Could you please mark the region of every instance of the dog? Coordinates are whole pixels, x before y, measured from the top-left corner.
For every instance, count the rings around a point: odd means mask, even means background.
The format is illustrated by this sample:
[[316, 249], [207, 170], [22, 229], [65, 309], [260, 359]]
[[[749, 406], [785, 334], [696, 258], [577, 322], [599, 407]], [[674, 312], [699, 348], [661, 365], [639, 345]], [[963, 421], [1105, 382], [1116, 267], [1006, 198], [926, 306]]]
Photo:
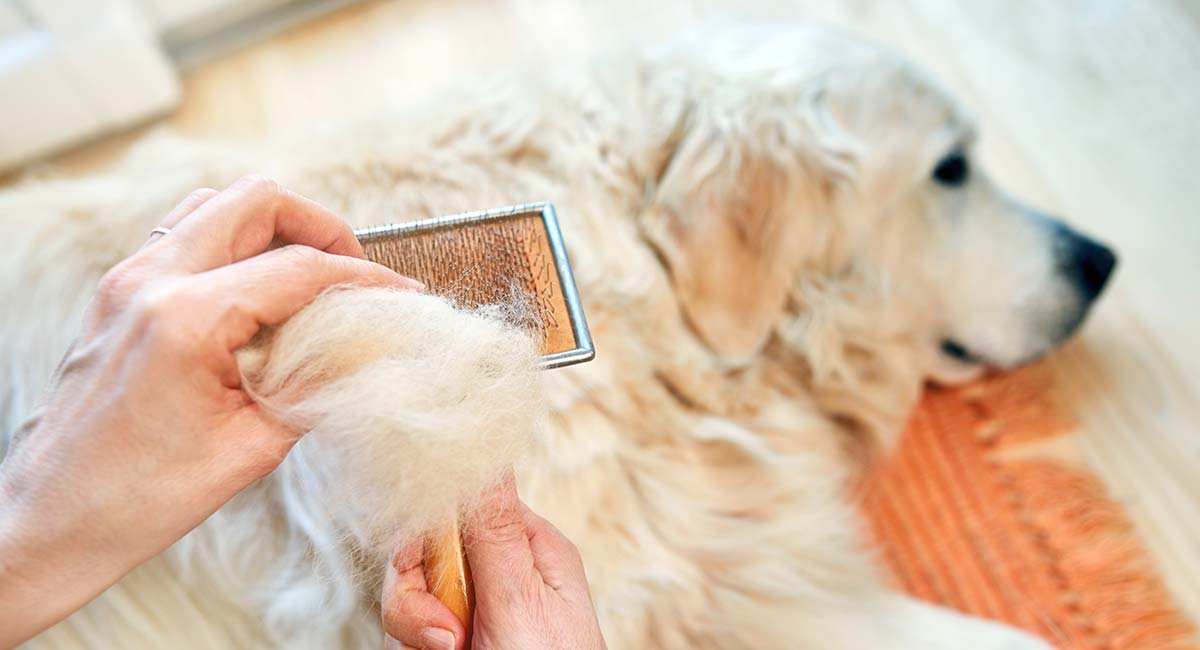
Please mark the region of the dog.
[[[79, 179], [34, 181], [0, 194], [0, 232], [12, 252], [3, 261], [3, 412], [7, 432], [16, 429], [63, 351], [100, 275], [143, 243], [146, 233], [189, 189], [225, 186], [246, 173], [263, 173], [323, 203], [359, 226], [542, 199], [556, 203], [599, 354], [596, 361], [545, 375], [552, 417], [519, 478], [522, 497], [579, 545], [607, 641], [612, 648], [1046, 648], [1046, 643], [1014, 629], [919, 602], [889, 590], [874, 566], [846, 492], [865, 453], [886, 453], [926, 381], [956, 382], [1028, 362], [1050, 352], [1077, 329], [1114, 270], [1113, 251], [1000, 191], [973, 160], [974, 122], [945, 91], [897, 55], [838, 33], [812, 26], [712, 25], [638, 53], [619, 53], [591, 67], [508, 74], [444, 95], [435, 103], [264, 153], [161, 138], [145, 144], [109, 173]], [[29, 644], [33, 647], [375, 647], [381, 640], [377, 594], [358, 589], [344, 560], [314, 551], [317, 542], [293, 524], [278, 487], [292, 467], [255, 484], [170, 550], [138, 569], [90, 605]]]

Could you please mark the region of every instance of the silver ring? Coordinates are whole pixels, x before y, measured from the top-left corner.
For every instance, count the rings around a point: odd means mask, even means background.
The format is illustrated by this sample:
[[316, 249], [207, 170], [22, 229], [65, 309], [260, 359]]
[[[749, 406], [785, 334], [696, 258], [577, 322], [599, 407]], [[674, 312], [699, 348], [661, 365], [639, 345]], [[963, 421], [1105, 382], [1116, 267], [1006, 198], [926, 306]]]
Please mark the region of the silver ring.
[[150, 235], [156, 234], [160, 234], [165, 235], [169, 234], [171, 230], [170, 228], [162, 227], [156, 227], [150, 231]]

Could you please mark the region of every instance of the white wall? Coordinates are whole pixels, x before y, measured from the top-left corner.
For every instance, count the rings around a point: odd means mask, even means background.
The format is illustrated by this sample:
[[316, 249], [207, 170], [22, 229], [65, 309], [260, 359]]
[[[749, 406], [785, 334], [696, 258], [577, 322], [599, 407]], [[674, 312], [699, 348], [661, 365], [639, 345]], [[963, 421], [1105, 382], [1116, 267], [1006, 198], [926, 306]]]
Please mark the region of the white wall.
[[351, 0], [0, 0], [0, 127], [0, 172], [113, 130], [139, 123], [172, 109], [179, 100], [178, 65], [200, 60]]
[[153, 27], [145, 18], [142, 10], [124, 0], [93, 0], [87, 3], [64, 0], [0, 0], [0, 98], [0, 170], [109, 130], [124, 127], [171, 108], [178, 101], [179, 89], [173, 66], [161, 50]]

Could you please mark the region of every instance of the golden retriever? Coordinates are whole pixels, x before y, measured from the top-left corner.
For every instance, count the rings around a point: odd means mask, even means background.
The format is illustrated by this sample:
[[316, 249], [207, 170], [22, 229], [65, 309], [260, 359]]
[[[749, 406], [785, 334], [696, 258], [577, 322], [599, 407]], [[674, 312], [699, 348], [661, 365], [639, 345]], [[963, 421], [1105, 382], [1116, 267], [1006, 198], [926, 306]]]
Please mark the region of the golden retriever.
[[[954, 381], [1027, 362], [1053, 349], [1078, 326], [1116, 264], [1111, 251], [1000, 192], [971, 159], [975, 129], [968, 115], [935, 84], [891, 53], [823, 29], [798, 26], [713, 26], [645, 52], [618, 55], [593, 66], [504, 76], [440, 97], [437, 103], [265, 154], [162, 139], [147, 144], [110, 173], [80, 179], [29, 183], [0, 195], [0, 236], [4, 238], [2, 407], [7, 431], [15, 429], [61, 354], [100, 274], [142, 244], [149, 230], [189, 189], [224, 186], [245, 173], [263, 173], [328, 205], [358, 226], [535, 200], [555, 202], [599, 353], [595, 362], [546, 374], [552, 419], [520, 478], [523, 497], [579, 544], [608, 643], [613, 648], [1043, 648], [1043, 642], [1016, 630], [920, 603], [888, 590], [874, 568], [845, 490], [863, 448], [888, 446], [927, 379]], [[291, 457], [285, 466], [233, 502], [165, 554], [136, 571], [88, 607], [31, 643], [36, 647], [376, 647], [381, 639], [376, 594], [363, 594], [340, 559], [321, 552], [320, 527], [307, 524], [279, 484], [302, 476]]]

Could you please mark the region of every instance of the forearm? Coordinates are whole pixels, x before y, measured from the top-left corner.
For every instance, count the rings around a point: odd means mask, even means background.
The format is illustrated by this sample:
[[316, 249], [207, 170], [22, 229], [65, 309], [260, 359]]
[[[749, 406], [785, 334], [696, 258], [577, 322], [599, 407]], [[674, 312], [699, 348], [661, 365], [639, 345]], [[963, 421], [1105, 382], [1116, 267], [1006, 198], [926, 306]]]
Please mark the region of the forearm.
[[11, 647], [43, 631], [89, 602], [116, 581], [127, 569], [121, 559], [89, 542], [84, 514], [69, 503], [49, 503], [21, 492], [5, 474], [8, 463], [0, 464], [0, 604], [0, 648]]

